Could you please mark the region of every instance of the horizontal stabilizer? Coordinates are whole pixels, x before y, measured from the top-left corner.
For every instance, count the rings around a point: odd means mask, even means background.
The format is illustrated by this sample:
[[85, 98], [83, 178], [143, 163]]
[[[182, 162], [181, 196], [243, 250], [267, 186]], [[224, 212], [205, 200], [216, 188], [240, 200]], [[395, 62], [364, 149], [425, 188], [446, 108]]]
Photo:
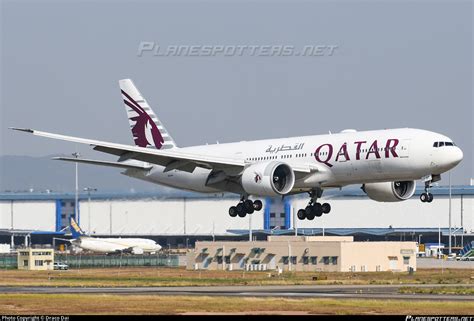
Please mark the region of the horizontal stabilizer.
[[[86, 159], [77, 158], [61, 157], [54, 157], [53, 160], [58, 160], [88, 164], [95, 165], [113, 167], [127, 169], [139, 169], [146, 170], [151, 169], [152, 166], [148, 165], [149, 166], [143, 166], [132, 164], [113, 162], [96, 160]], [[140, 163], [142, 162], [138, 162], [136, 163]]]

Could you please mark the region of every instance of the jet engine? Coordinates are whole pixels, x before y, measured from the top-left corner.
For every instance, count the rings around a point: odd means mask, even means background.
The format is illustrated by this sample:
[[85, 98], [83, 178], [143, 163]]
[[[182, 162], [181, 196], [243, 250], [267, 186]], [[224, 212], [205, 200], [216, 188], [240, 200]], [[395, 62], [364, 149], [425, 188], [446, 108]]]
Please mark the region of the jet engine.
[[276, 161], [260, 163], [251, 165], [242, 172], [241, 183], [243, 188], [249, 195], [268, 196], [272, 196], [285, 195], [291, 191], [295, 182], [295, 176], [291, 167], [286, 163]]
[[381, 202], [394, 202], [403, 201], [408, 199], [415, 193], [416, 183], [415, 181], [397, 181], [395, 182], [367, 183], [362, 186], [363, 191], [367, 194], [370, 199]]
[[134, 247], [131, 249], [131, 253], [135, 255], [139, 255], [144, 253], [143, 249], [138, 247]]

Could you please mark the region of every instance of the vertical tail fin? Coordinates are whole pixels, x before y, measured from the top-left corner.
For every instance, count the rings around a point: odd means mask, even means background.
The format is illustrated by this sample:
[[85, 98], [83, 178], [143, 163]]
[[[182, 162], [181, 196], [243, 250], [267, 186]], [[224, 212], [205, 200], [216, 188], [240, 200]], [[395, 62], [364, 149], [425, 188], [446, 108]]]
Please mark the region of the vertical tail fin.
[[72, 234], [73, 238], [77, 239], [78, 238], [85, 235], [84, 231], [82, 230], [72, 216], [70, 219], [70, 230]]
[[176, 146], [175, 142], [146, 101], [134, 84], [131, 79], [124, 79], [119, 81], [122, 95], [130, 125], [134, 141], [137, 146], [161, 149], [175, 148]]

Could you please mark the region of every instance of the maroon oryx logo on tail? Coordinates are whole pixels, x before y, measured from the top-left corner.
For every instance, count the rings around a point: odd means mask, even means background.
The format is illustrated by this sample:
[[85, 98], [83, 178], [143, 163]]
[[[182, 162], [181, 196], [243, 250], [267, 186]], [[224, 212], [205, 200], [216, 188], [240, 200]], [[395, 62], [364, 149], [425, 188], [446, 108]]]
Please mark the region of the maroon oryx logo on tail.
[[[132, 132], [134, 139], [136, 145], [142, 147], [147, 147], [148, 145], [155, 146], [158, 150], [163, 146], [164, 140], [160, 132], [155, 123], [145, 110], [133, 99], [124, 91], [122, 90], [122, 94], [128, 99], [124, 99], [125, 104], [134, 110], [138, 115], [129, 119], [136, 122], [132, 129]], [[154, 143], [149, 142], [147, 135], [147, 129], [151, 134]]]

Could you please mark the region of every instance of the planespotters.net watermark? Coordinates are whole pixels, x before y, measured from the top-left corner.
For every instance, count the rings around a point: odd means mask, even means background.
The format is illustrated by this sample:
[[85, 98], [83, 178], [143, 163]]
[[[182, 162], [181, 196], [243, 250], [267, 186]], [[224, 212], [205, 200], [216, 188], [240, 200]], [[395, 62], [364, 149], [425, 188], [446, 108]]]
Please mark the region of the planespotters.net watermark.
[[405, 321], [474, 321], [474, 317], [472, 316], [415, 316], [407, 315], [405, 319]]
[[218, 56], [231, 57], [247, 56], [262, 57], [314, 57], [333, 56], [339, 47], [338, 45], [329, 44], [307, 45], [299, 47], [291, 45], [281, 45], [277, 44], [269, 45], [172, 45], [162, 46], [155, 42], [147, 41], [141, 41], [138, 46], [137, 56], [141, 57], [145, 56], [162, 57], [214, 57]]

